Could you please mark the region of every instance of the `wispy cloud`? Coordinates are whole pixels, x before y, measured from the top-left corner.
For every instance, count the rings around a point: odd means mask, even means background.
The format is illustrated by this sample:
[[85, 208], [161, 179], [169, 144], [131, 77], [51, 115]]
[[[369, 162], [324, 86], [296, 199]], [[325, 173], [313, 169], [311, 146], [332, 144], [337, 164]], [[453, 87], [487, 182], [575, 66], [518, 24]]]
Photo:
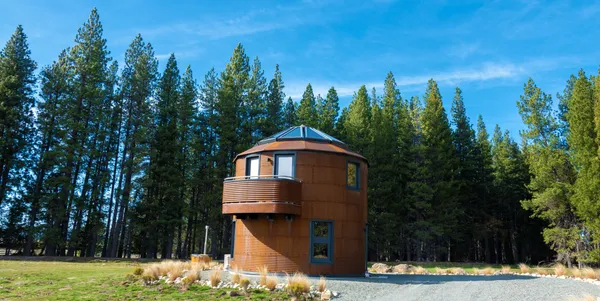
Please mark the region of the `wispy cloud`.
[[145, 36], [157, 36], [178, 33], [190, 34], [211, 39], [220, 39], [229, 37], [249, 35], [258, 33], [265, 32], [286, 28], [291, 28], [307, 24], [326, 21], [327, 17], [316, 10], [310, 12], [310, 14], [301, 12], [305, 11], [309, 11], [325, 4], [318, 2], [304, 2], [297, 5], [287, 6], [275, 6], [274, 8], [253, 10], [238, 15], [234, 15], [226, 18], [202, 18], [202, 22], [192, 21], [183, 22], [175, 24], [170, 24], [152, 28], [141, 29], [140, 32]]
[[481, 47], [479, 43], [461, 43], [452, 47], [448, 50], [448, 54], [453, 57], [458, 57], [456, 58], [464, 59], [480, 51], [481, 51]]
[[[455, 69], [442, 72], [435, 72], [410, 76], [404, 76], [396, 77], [397, 86], [410, 89], [418, 86], [420, 88], [427, 83], [429, 79], [434, 79], [441, 85], [457, 85], [462, 83], [471, 82], [486, 81], [494, 79], [502, 79], [511, 78], [524, 72], [525, 68], [509, 63], [485, 63], [476, 67], [461, 69]], [[320, 83], [312, 83], [313, 90], [315, 94], [326, 95], [327, 91], [331, 86], [335, 87], [337, 92], [340, 97], [351, 96], [360, 86], [364, 84], [370, 89], [374, 87], [378, 90], [383, 89], [383, 80], [378, 81], [371, 81], [363, 83], [347, 83], [342, 82], [336, 83], [332, 82]], [[294, 99], [300, 99], [306, 87], [308, 80], [304, 82], [298, 81], [287, 84], [285, 93]]]
[[[193, 50], [179, 51], [174, 52], [176, 59], [183, 58], [195, 57], [202, 53], [204, 51], [200, 49], [191, 49]], [[171, 53], [163, 53], [159, 54], [154, 55], [158, 60], [162, 60], [167, 59], [170, 57]]]

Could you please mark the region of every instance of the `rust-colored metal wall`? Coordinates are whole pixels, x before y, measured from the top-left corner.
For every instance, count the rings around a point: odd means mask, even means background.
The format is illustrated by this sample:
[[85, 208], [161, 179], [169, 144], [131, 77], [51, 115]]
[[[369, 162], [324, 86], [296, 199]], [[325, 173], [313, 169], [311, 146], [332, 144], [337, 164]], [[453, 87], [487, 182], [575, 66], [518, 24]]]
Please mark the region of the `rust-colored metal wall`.
[[[301, 180], [301, 214], [290, 221], [277, 214], [274, 220], [267, 220], [264, 216], [257, 219], [236, 219], [235, 243], [232, 266], [245, 271], [255, 271], [259, 267], [266, 264], [270, 271], [291, 273], [297, 271], [313, 275], [362, 275], [365, 270], [365, 230], [367, 219], [367, 185], [368, 167], [365, 159], [345, 154], [309, 151], [296, 151], [295, 177]], [[333, 221], [333, 264], [310, 264], [310, 223], [311, 219], [328, 220]], [[351, 190], [346, 187], [346, 165], [349, 160], [360, 164], [360, 190]], [[273, 152], [262, 152], [260, 158], [260, 175], [273, 175]], [[236, 176], [245, 175], [245, 157], [239, 157], [236, 162]]]

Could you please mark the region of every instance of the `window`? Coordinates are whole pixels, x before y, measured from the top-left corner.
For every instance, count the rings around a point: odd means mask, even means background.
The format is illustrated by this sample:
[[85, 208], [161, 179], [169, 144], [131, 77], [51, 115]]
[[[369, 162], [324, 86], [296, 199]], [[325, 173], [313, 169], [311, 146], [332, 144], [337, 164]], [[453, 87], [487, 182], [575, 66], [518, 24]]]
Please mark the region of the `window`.
[[354, 190], [358, 190], [360, 189], [359, 185], [360, 181], [360, 166], [358, 163], [354, 162], [347, 162], [347, 188], [350, 189]]
[[312, 220], [311, 224], [310, 259], [311, 263], [316, 263], [329, 264], [333, 263], [333, 221], [328, 221]]
[[231, 258], [235, 257], [234, 256], [235, 243], [236, 227], [236, 220], [232, 220], [232, 229], [231, 246]]
[[258, 178], [259, 174], [260, 158], [259, 156], [256, 156], [252, 157], [247, 157], [246, 160], [246, 172], [245, 176], [252, 178]]
[[278, 176], [295, 177], [295, 154], [275, 154], [274, 175]]

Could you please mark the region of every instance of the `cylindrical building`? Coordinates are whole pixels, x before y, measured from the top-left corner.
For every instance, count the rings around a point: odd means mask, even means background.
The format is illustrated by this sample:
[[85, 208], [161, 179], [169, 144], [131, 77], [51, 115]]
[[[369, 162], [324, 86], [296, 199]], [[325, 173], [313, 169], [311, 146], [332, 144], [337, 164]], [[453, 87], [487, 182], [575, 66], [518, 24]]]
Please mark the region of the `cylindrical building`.
[[225, 179], [223, 191], [223, 214], [233, 215], [231, 265], [243, 271], [255, 272], [259, 267], [266, 265], [270, 272], [301, 272], [312, 275], [363, 275], [366, 269], [367, 231], [367, 183], [368, 163], [364, 157], [349, 150], [346, 144], [314, 128], [303, 126], [295, 126], [261, 141], [252, 148], [235, 157], [236, 171], [235, 177]]

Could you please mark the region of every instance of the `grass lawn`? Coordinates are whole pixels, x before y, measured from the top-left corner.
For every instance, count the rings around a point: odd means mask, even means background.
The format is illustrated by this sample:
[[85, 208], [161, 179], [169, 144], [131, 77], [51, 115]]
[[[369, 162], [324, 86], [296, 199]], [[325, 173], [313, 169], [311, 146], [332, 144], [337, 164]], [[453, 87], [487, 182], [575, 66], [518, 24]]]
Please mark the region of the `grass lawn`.
[[119, 262], [94, 261], [85, 263], [61, 262], [0, 260], [0, 300], [128, 300], [132, 299], [145, 300], [287, 300], [288, 296], [283, 293], [271, 293], [264, 291], [250, 291], [248, 296], [229, 297], [226, 289], [213, 289], [199, 285], [191, 285], [187, 291], [183, 291], [180, 287], [168, 284], [161, 284], [149, 286], [144, 286], [140, 280], [126, 275], [132, 273], [133, 269], [138, 266], [144, 267], [146, 264]]

